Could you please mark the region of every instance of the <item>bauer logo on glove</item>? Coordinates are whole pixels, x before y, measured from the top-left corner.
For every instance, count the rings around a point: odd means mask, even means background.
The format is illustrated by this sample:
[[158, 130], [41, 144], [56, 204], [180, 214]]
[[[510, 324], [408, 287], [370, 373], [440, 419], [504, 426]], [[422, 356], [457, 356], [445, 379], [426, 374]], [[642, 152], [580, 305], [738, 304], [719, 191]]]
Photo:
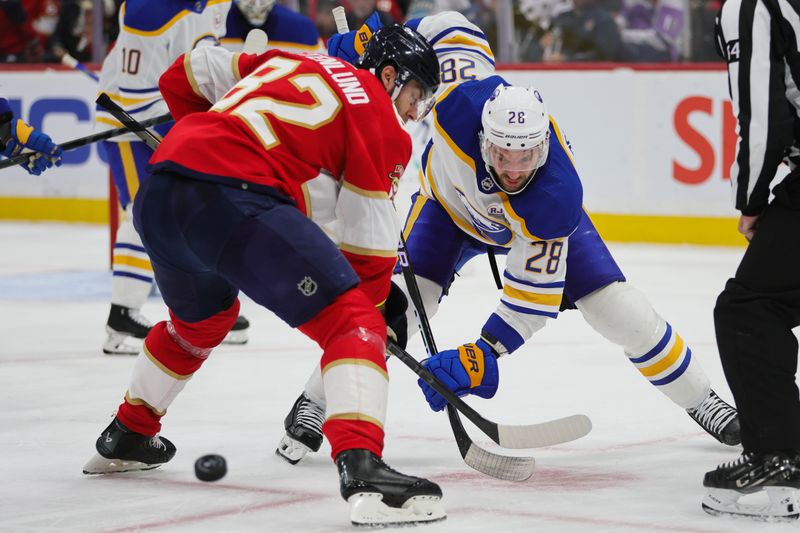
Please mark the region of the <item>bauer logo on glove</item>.
[[328, 41], [328, 53], [330, 56], [337, 57], [351, 63], [355, 63], [363, 52], [367, 44], [371, 39], [374, 33], [383, 26], [377, 11], [375, 11], [368, 18], [360, 28], [345, 33], [332, 35]]
[[483, 358], [481, 355], [481, 363], [478, 362], [478, 353], [482, 351], [474, 344], [466, 344], [458, 348], [460, 360], [466, 371], [470, 379], [470, 384], [471, 388], [477, 387], [481, 382], [483, 378], [483, 369], [481, 364]]
[[[485, 398], [492, 398], [496, 392], [499, 380], [497, 362], [497, 356], [492, 348], [484, 340], [480, 339], [474, 343], [467, 343], [455, 349], [443, 351], [424, 361], [423, 365], [441, 382], [459, 396], [472, 394]], [[440, 411], [446, 406], [446, 400], [421, 379], [417, 381], [433, 411]]]
[[365, 23], [357, 33], [354, 48], [359, 55], [363, 54], [365, 46], [369, 41], [373, 34], [369, 27]]

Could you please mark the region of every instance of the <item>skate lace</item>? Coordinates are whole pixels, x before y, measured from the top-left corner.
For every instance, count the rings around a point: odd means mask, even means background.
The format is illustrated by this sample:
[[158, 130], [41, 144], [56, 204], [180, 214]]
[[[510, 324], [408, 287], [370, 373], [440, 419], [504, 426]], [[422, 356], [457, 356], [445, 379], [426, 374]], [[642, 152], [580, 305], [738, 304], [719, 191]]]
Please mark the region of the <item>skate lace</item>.
[[720, 433], [725, 426], [736, 416], [736, 411], [732, 407], [722, 400], [712, 391], [709, 394], [698, 407], [688, 410], [689, 414], [705, 428], [715, 433]]
[[722, 464], [717, 467], [719, 469], [731, 469], [742, 465], [749, 462], [752, 458], [754, 454], [750, 452], [746, 452], [748, 453], [744, 453], [736, 459]]
[[298, 407], [295, 419], [296, 424], [301, 425], [320, 434], [322, 433], [322, 426], [326, 418], [325, 410], [320, 406], [305, 396]]
[[158, 434], [151, 438], [149, 443], [152, 448], [158, 449], [162, 449], [166, 451], [167, 447], [165, 443], [161, 440]]
[[132, 308], [128, 310], [128, 317], [135, 322], [140, 325], [147, 328], [152, 328], [152, 323], [147, 319], [137, 310]]

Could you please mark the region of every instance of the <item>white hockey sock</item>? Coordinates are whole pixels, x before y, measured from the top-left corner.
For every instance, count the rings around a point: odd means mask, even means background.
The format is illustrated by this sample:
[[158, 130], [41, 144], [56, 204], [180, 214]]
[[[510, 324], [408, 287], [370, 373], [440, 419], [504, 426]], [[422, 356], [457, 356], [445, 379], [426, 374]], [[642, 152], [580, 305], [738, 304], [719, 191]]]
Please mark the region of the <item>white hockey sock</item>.
[[695, 407], [705, 399], [710, 390], [710, 381], [697, 360], [692, 357], [691, 349], [666, 321], [657, 314], [645, 296], [638, 290], [623, 282], [615, 282], [600, 289], [576, 302], [586, 321], [599, 333], [612, 342], [623, 347], [628, 358], [646, 379], [674, 402], [685, 409]]
[[143, 246], [140, 238], [133, 226], [129, 211], [130, 206], [117, 231], [117, 240], [114, 247], [112, 289], [111, 303], [135, 309], [140, 309], [148, 297], [154, 281], [152, 266]]
[[324, 387], [321, 372], [320, 365], [316, 364], [312, 373], [309, 377], [305, 386], [304, 391], [307, 397], [313, 402], [321, 407], [324, 411], [327, 406]]

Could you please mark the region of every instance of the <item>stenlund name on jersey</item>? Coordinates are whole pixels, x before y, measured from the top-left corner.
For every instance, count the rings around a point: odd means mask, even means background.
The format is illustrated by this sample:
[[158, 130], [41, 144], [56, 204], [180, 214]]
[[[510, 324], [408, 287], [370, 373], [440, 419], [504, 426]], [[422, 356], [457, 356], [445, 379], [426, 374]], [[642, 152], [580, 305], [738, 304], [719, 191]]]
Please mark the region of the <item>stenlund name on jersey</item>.
[[370, 102], [369, 97], [348, 65], [337, 58], [317, 53], [307, 54], [307, 57], [317, 62], [329, 73], [336, 84], [340, 87], [349, 103], [354, 104], [365, 104]]

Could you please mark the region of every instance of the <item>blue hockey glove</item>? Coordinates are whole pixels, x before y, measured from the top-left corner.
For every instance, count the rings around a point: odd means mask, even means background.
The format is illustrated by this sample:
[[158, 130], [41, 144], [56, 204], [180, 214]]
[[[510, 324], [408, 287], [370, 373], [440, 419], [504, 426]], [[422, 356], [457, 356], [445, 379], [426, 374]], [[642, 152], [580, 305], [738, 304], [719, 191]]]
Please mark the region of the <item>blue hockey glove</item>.
[[0, 141], [3, 147], [1, 154], [7, 157], [12, 157], [18, 154], [25, 148], [37, 153], [30, 156], [27, 162], [20, 165], [33, 175], [40, 175], [44, 170], [53, 166], [61, 166], [62, 149], [52, 141], [48, 135], [38, 131], [20, 119], [12, 119], [8, 126], [8, 132]]
[[330, 37], [328, 41], [328, 55], [337, 57], [346, 61], [352, 64], [359, 58], [374, 32], [381, 28], [382, 24], [378, 12], [374, 11], [372, 14], [358, 30], [354, 30], [341, 34], [336, 34]]
[[[440, 381], [459, 396], [474, 394], [484, 398], [491, 398], [496, 393], [499, 379], [497, 363], [497, 356], [491, 347], [484, 341], [480, 339], [474, 344], [465, 344], [455, 349], [443, 351], [424, 361], [423, 365]], [[431, 408], [435, 411], [441, 411], [447, 404], [446, 400], [420, 378], [418, 382]]]

